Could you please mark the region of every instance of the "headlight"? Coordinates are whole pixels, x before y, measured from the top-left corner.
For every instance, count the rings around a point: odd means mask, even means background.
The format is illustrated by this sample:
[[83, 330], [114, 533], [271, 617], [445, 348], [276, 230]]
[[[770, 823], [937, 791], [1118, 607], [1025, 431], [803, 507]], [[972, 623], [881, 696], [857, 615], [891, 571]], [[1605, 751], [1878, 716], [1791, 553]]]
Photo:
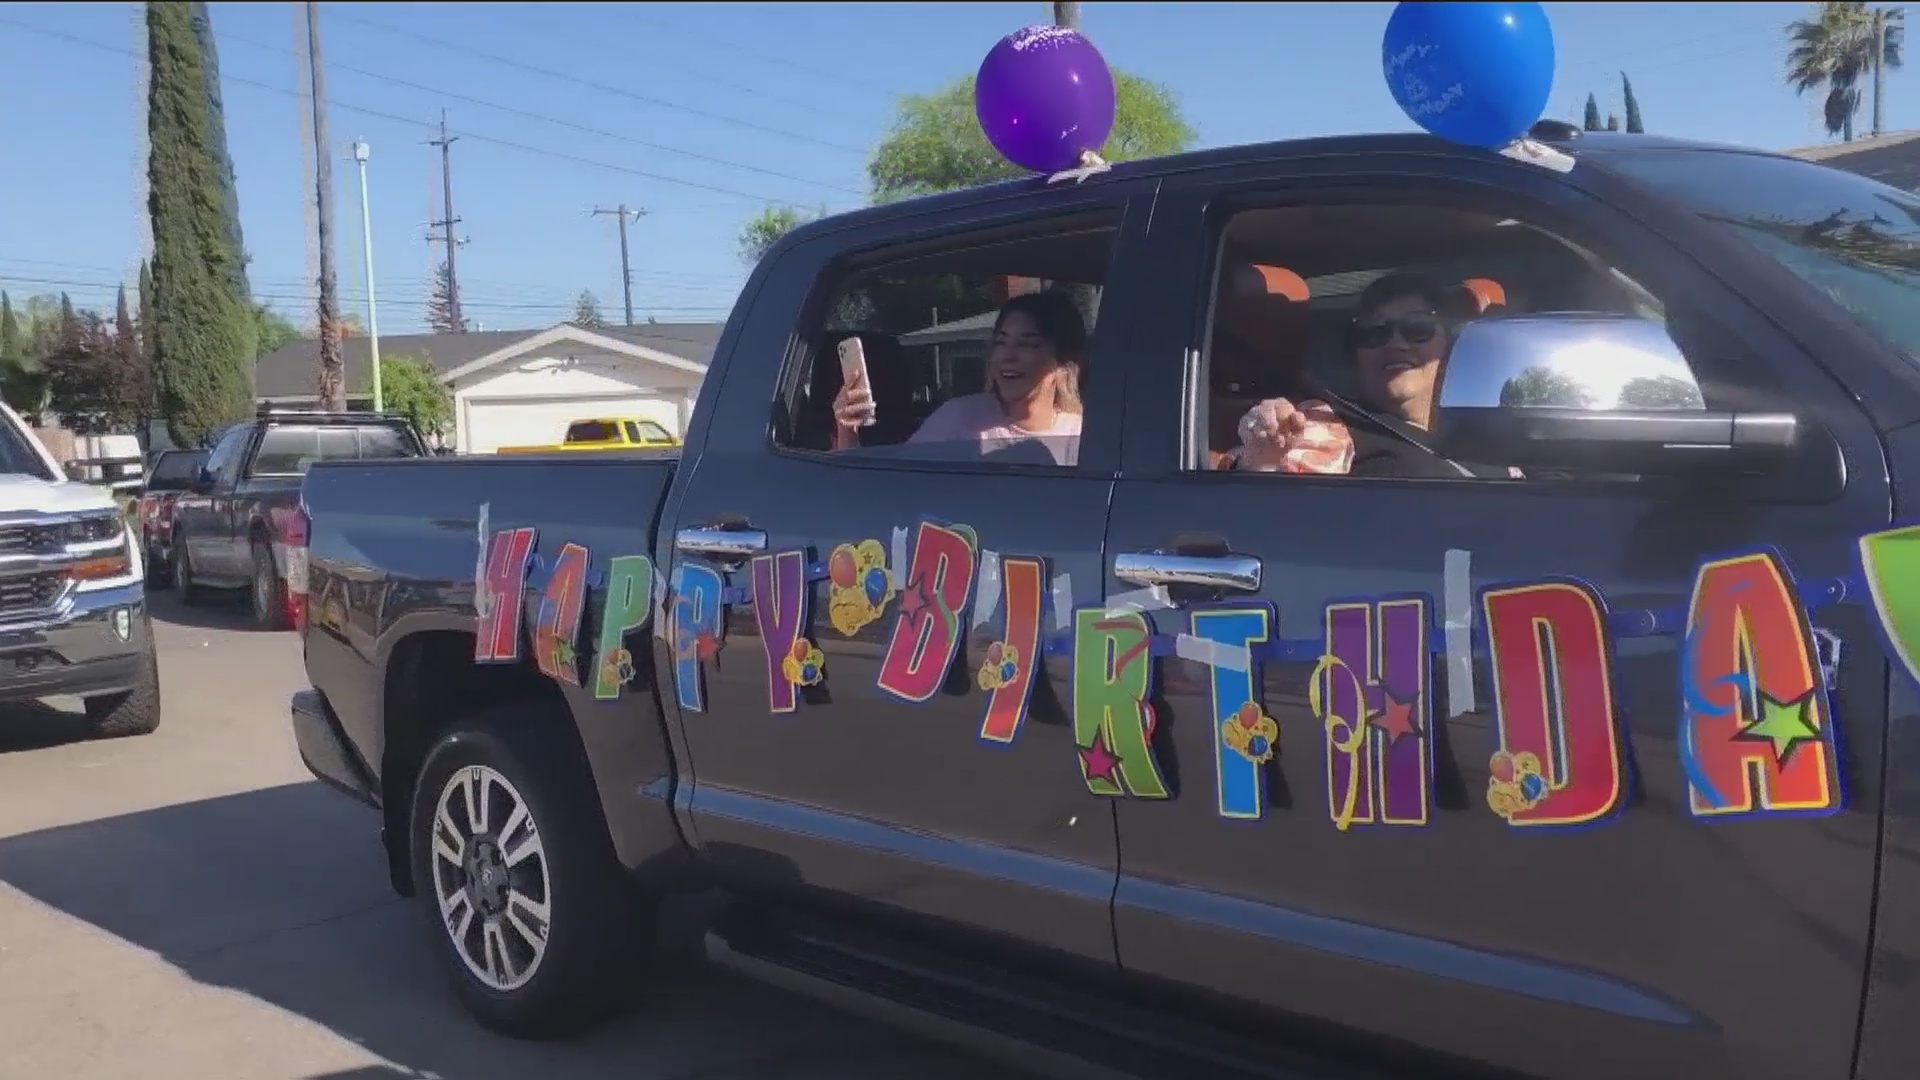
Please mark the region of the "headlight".
[[134, 573], [133, 556], [130, 540], [131, 533], [117, 512], [73, 519], [64, 526], [66, 553], [79, 559], [68, 567], [68, 574], [78, 584], [100, 583], [129, 577]]

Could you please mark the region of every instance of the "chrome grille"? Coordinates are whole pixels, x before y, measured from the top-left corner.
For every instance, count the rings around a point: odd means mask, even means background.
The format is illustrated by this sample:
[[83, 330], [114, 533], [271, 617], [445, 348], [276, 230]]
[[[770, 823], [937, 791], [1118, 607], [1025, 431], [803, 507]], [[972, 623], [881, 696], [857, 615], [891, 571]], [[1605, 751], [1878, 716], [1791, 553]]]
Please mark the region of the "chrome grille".
[[67, 585], [67, 576], [62, 571], [0, 576], [0, 622], [41, 614], [52, 608], [60, 599]]
[[63, 553], [62, 526], [47, 523], [0, 525], [0, 555], [47, 555]]

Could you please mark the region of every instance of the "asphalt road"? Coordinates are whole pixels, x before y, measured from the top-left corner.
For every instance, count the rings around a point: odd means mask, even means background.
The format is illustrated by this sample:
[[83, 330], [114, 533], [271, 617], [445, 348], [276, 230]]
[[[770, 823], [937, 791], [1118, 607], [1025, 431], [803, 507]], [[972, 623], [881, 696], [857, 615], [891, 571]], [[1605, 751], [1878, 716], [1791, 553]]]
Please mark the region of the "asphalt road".
[[201, 1080], [585, 1080], [895, 1080], [1009, 1080], [1006, 1070], [701, 966], [689, 934], [670, 941], [668, 956], [633, 1015], [589, 1037], [564, 1044], [521, 1043], [489, 1035], [466, 1020], [446, 990], [413, 906], [390, 893], [370, 812], [310, 780], [293, 748], [286, 715], [288, 694], [307, 683], [293, 634], [250, 631], [239, 609], [187, 609], [165, 594], [155, 602], [165, 709], [164, 725], [152, 736], [107, 742], [76, 741], [62, 705], [0, 713], [0, 1078], [84, 1080], [191, 1077]]

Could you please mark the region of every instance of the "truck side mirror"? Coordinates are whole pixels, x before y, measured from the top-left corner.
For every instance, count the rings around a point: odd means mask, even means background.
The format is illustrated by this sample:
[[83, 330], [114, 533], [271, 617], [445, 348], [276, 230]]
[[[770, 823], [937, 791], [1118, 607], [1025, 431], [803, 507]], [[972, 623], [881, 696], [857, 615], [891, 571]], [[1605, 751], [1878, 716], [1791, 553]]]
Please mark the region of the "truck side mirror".
[[1454, 460], [1532, 468], [1654, 475], [1763, 470], [1782, 461], [1799, 441], [1795, 415], [1710, 411], [1685, 357], [1662, 324], [1634, 316], [1605, 313], [1555, 313], [1483, 319], [1465, 324], [1457, 333], [1437, 394], [1433, 433], [1436, 450]]

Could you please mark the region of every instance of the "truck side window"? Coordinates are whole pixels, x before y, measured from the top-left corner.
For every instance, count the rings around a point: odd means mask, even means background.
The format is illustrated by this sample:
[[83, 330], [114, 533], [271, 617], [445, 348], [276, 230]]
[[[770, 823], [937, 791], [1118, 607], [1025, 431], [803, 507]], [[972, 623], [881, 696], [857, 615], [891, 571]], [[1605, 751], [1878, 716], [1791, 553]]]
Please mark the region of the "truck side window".
[[[1417, 435], [1431, 423], [1435, 395], [1460, 328], [1474, 321], [1535, 313], [1603, 313], [1650, 322], [1673, 344], [1671, 368], [1597, 389], [1541, 365], [1502, 386], [1500, 406], [1555, 405], [1636, 409], [1706, 409], [1693, 343], [1703, 334], [1624, 272], [1586, 249], [1512, 217], [1448, 207], [1370, 204], [1251, 208], [1231, 216], [1221, 236], [1216, 284], [1205, 341], [1207, 393], [1197, 395], [1205, 411], [1203, 468], [1243, 468], [1242, 420], [1259, 404], [1281, 398], [1290, 404], [1341, 399], [1380, 419], [1386, 430], [1339, 434], [1337, 422], [1316, 427], [1280, 467], [1261, 471], [1362, 474], [1348, 446], [1358, 444], [1363, 459], [1368, 438], [1394, 440], [1390, 428]], [[1492, 479], [1521, 475], [1500, 462], [1472, 463], [1458, 475]], [[1342, 408], [1308, 410], [1315, 420], [1334, 422]]]
[[[1064, 411], [1079, 412], [1078, 385], [1100, 374], [1095, 331], [1101, 293], [1110, 266], [1117, 224], [1083, 219], [1070, 228], [1054, 222], [1050, 230], [1009, 237], [1003, 229], [989, 238], [966, 236], [900, 251], [863, 254], [855, 265], [831, 268], [814, 290], [797, 337], [801, 343], [780, 377], [787, 423], [776, 425], [776, 444], [789, 449], [829, 451], [834, 442], [833, 400], [843, 385], [838, 346], [850, 336], [860, 340], [875, 406], [873, 423], [860, 432], [858, 447], [844, 452], [903, 459], [991, 461], [998, 454], [955, 442], [908, 442], [932, 414], [950, 400], [994, 392], [988, 364], [999, 310], [1013, 296], [1051, 290], [1067, 294], [1081, 315], [1089, 345], [1072, 375], [1073, 397], [1062, 397]], [[1010, 452], [1005, 460], [1028, 464], [1072, 464], [1057, 451], [1050, 460]]]
[[241, 455], [252, 431], [250, 424], [229, 429], [218, 441], [208, 457], [206, 467], [216, 484], [231, 485], [237, 478]]

